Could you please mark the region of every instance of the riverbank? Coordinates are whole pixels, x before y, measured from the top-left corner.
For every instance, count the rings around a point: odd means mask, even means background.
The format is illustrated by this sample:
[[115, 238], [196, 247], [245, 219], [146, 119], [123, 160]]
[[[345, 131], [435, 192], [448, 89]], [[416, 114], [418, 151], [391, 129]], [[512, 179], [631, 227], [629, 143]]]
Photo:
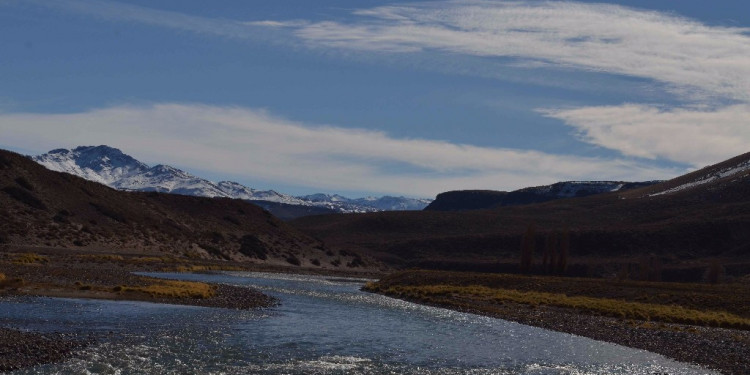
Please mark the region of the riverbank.
[[78, 350], [89, 344], [90, 340], [72, 335], [56, 333], [46, 334], [27, 332], [4, 328], [0, 328], [0, 372], [4, 372], [32, 366], [64, 360], [74, 354]]
[[[279, 303], [276, 299], [253, 289], [226, 285], [165, 280], [137, 275], [133, 272], [195, 272], [280, 270], [276, 267], [263, 268], [259, 265], [245, 265], [206, 260], [190, 260], [145, 254], [122, 254], [82, 252], [69, 249], [51, 249], [47, 251], [0, 252], [0, 298], [12, 298], [20, 296], [32, 296], [139, 301], [235, 309], [250, 309], [270, 307]], [[29, 332], [0, 327], [0, 372], [65, 360], [91, 342], [70, 336]]]
[[[747, 374], [750, 370], [750, 330], [682, 324], [645, 318], [607, 316], [606, 310], [595, 310], [584, 304], [564, 307], [536, 298], [526, 300], [505, 298], [509, 295], [537, 296], [541, 294], [560, 294], [572, 297], [584, 297], [594, 301], [616, 299], [624, 304], [647, 301], [649, 305], [673, 306], [692, 311], [711, 311], [721, 308], [742, 319], [747, 319], [748, 286], [743, 285], [723, 286], [687, 285], [667, 283], [614, 282], [602, 280], [463, 273], [428, 271], [404, 271], [387, 276], [375, 283], [367, 284], [366, 290], [414, 302], [499, 318], [524, 324], [582, 336], [658, 353], [682, 362], [693, 363], [728, 374]], [[505, 297], [486, 294], [487, 289]]]

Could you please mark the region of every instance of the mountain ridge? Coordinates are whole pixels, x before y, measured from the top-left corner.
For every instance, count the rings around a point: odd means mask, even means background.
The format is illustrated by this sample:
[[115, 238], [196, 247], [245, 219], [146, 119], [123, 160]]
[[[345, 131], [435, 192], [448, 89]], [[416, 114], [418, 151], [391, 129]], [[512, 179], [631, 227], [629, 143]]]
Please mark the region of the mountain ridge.
[[[386, 196], [378, 198], [371, 197], [351, 199], [339, 195], [322, 193], [296, 197], [271, 190], [264, 191], [254, 189], [232, 181], [213, 182], [168, 165], [160, 164], [151, 167], [124, 153], [119, 149], [104, 145], [98, 146], [79, 146], [70, 150], [62, 148], [53, 150], [47, 153], [29, 157], [33, 160], [54, 171], [65, 172], [121, 190], [130, 191], [149, 191], [196, 196], [241, 199], [258, 203], [273, 213], [281, 204], [284, 208], [283, 214], [278, 211], [280, 217], [293, 218], [300, 214], [317, 214], [331, 212], [349, 213], [364, 212], [374, 212], [384, 210], [421, 210], [432, 201], [425, 199]], [[321, 208], [321, 210], [311, 210], [301, 206]], [[300, 206], [294, 211], [292, 206]]]

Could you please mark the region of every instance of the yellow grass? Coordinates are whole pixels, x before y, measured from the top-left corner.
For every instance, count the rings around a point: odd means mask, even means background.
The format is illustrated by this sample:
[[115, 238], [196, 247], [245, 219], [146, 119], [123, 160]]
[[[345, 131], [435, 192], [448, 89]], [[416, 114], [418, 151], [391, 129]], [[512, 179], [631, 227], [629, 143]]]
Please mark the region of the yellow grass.
[[241, 271], [245, 270], [241, 267], [226, 265], [180, 265], [175, 268], [171, 269], [166, 269], [169, 271], [174, 270], [177, 272], [189, 272], [212, 271]]
[[18, 254], [14, 257], [13, 262], [17, 264], [28, 264], [47, 263], [49, 260], [49, 258], [33, 253], [21, 253], [23, 254]]
[[121, 261], [125, 259], [121, 256], [119, 255], [109, 254], [85, 254], [81, 255], [78, 255], [79, 258], [90, 260], [103, 261]]
[[0, 274], [0, 282], [3, 282], [6, 278], [5, 274], [1, 273]]
[[116, 291], [122, 291], [126, 292], [130, 291], [147, 293], [153, 297], [166, 298], [191, 298], [206, 299], [215, 296], [215, 287], [205, 283], [184, 281], [169, 281], [161, 281], [157, 283], [146, 286], [125, 286], [115, 287]]
[[421, 299], [443, 299], [468, 298], [473, 301], [480, 302], [510, 302], [531, 305], [547, 305], [580, 310], [627, 319], [651, 320], [664, 322], [744, 329], [750, 329], [750, 320], [727, 312], [711, 311], [703, 311], [686, 308], [680, 306], [633, 302], [604, 298], [599, 298], [529, 291], [525, 292], [508, 289], [491, 288], [483, 286], [460, 286], [438, 285], [414, 286], [393, 286], [382, 289], [376, 284], [367, 284], [366, 289], [383, 292], [388, 295]]

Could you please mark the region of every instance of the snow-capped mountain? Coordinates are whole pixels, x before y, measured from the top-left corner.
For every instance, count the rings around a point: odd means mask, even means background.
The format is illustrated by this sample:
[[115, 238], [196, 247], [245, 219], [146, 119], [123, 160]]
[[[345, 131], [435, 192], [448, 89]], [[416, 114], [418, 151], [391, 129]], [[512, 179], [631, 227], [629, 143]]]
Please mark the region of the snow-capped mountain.
[[81, 146], [72, 150], [64, 149], [55, 149], [45, 154], [32, 157], [33, 160], [52, 170], [69, 173], [93, 181], [108, 185], [112, 184], [124, 178], [145, 172], [149, 167], [117, 149], [106, 146]]
[[271, 202], [296, 206], [320, 207], [343, 213], [368, 212], [387, 210], [422, 210], [431, 200], [400, 197], [365, 198], [351, 199], [339, 195], [317, 194], [300, 197], [296, 197], [271, 190], [263, 191], [250, 188], [236, 182], [226, 181], [215, 183], [170, 166], [161, 164], [151, 167], [122, 152], [118, 149], [103, 145], [101, 146], [81, 146], [71, 150], [57, 149], [41, 155], [30, 157], [35, 161], [52, 170], [73, 174], [120, 190], [135, 191], [147, 191], [209, 197], [222, 197], [262, 202]]
[[414, 198], [385, 196], [381, 197], [369, 197], [352, 199], [336, 194], [332, 195], [319, 193], [320, 194], [307, 195], [298, 198], [320, 205], [324, 203], [327, 207], [341, 209], [356, 210], [353, 212], [367, 212], [401, 210], [422, 210], [433, 200]]

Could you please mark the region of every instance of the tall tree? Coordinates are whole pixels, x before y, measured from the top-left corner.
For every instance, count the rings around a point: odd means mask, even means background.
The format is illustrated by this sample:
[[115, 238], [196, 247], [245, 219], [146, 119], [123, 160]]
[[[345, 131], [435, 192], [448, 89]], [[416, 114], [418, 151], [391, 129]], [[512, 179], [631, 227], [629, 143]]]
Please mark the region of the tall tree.
[[561, 234], [559, 244], [559, 250], [557, 262], [557, 272], [560, 274], [565, 274], [567, 271], [569, 254], [570, 250], [570, 235], [569, 230], [567, 227]]
[[533, 261], [533, 254], [535, 247], [535, 226], [533, 223], [528, 225], [526, 232], [523, 236], [521, 246], [521, 251], [520, 272], [526, 274], [530, 273]]

